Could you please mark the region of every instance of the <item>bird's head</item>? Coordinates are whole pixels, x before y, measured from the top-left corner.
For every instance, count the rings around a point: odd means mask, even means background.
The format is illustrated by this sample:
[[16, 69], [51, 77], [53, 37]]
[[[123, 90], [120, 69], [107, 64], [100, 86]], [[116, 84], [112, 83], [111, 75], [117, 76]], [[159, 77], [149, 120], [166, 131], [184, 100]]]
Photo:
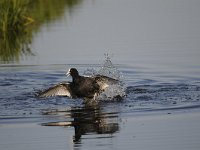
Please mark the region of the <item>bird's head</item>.
[[66, 74], [67, 76], [71, 75], [72, 77], [72, 78], [80, 76], [79, 75], [79, 74], [76, 68], [70, 68]]

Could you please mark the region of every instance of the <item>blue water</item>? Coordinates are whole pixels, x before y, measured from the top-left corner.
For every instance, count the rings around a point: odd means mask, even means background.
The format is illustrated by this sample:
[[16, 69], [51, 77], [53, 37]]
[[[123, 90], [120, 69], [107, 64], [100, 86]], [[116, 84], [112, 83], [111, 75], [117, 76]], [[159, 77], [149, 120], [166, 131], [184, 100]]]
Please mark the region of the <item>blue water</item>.
[[[120, 137], [124, 130], [122, 128], [125, 118], [141, 115], [167, 114], [191, 112], [200, 112], [200, 106], [200, 21], [199, 17], [200, 11], [200, 1], [176, 0], [150, 0], [85, 0], [80, 4], [69, 11], [66, 11], [63, 17], [40, 27], [34, 35], [32, 42], [30, 47], [34, 56], [21, 56], [18, 62], [0, 62], [0, 124], [29, 122], [47, 126], [63, 125], [73, 127], [66, 131], [73, 135], [74, 148], [79, 148], [85, 144], [81, 140], [90, 142], [91, 138], [97, 143], [104, 141], [112, 146], [112, 141], [115, 137]], [[74, 67], [78, 69], [81, 75], [90, 70], [99, 70], [104, 66], [105, 60], [104, 53], [108, 53], [114, 66], [118, 69], [126, 96], [122, 100], [108, 101], [100, 101], [98, 105], [88, 107], [84, 104], [82, 99], [72, 99], [65, 97], [37, 98], [37, 92], [63, 81], [71, 81], [70, 77], [67, 78], [65, 74], [69, 68]], [[174, 142], [181, 143], [177, 133], [177, 137]], [[98, 145], [98, 148], [107, 148], [107, 146]], [[166, 138], [171, 141], [169, 137], [164, 136], [163, 144]], [[127, 123], [131, 130], [132, 124]], [[132, 147], [131, 141], [128, 145]], [[168, 131], [164, 134], [168, 136]], [[107, 137], [111, 140], [107, 142]], [[126, 133], [122, 138], [126, 137]]]
[[[106, 101], [100, 102], [99, 106], [106, 110], [107, 113], [112, 112], [117, 112], [124, 115], [129, 114], [133, 114], [140, 112], [142, 113], [150, 111], [165, 111], [170, 113], [176, 110], [199, 109], [200, 105], [200, 79], [196, 77], [195, 78], [178, 76], [171, 76], [166, 73], [165, 74], [148, 70], [143, 68], [136, 68], [124, 65], [120, 65], [116, 65], [122, 76], [124, 90], [126, 94], [122, 101]], [[42, 113], [48, 110], [67, 111], [77, 107], [80, 108], [84, 108], [83, 100], [79, 99], [72, 99], [65, 97], [38, 98], [37, 93], [38, 91], [49, 87], [63, 81], [69, 81], [72, 79], [66, 77], [65, 73], [70, 66], [78, 68], [82, 74], [88, 69], [100, 69], [102, 64], [79, 65], [75, 64], [67, 65], [21, 66], [7, 66], [1, 67], [0, 80], [0, 113], [1, 119], [12, 117], [42, 117]]]

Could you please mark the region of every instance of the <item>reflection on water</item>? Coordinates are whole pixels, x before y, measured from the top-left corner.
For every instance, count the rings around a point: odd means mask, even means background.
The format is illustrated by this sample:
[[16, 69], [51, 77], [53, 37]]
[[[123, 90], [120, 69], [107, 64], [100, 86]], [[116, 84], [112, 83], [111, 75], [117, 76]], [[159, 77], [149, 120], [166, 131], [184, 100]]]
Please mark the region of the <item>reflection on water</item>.
[[45, 24], [55, 20], [61, 18], [66, 10], [70, 10], [73, 6], [81, 2], [81, 0], [58, 0], [60, 1], [54, 0], [19, 0], [21, 1], [13, 0], [2, 0], [0, 3], [0, 41], [0, 63], [18, 62], [21, 57], [29, 55], [34, 55], [31, 49], [30, 45], [32, 41], [34, 33], [39, 31], [40, 27]]
[[94, 134], [99, 134], [106, 135], [102, 137], [112, 137], [112, 133], [113, 134], [120, 130], [119, 129], [118, 118], [118, 113], [114, 112], [111, 112], [107, 113], [103, 111], [103, 108], [98, 105], [98, 106], [93, 107], [89, 107], [85, 106], [80, 108], [72, 107], [71, 110], [67, 111], [63, 111], [55, 110], [57, 111], [44, 112], [43, 115], [55, 115], [59, 116], [63, 115], [67, 118], [65, 119], [70, 121], [54, 122], [50, 122], [42, 124], [42, 125], [47, 126], [69, 126], [74, 127], [74, 135], [73, 140], [75, 144], [80, 144], [83, 135]]
[[[199, 18], [200, 11], [199, 7], [200, 1], [189, 1], [185, 0], [179, 1], [170, 0], [166, 1], [162, 0], [124, 1], [117, 1], [113, 0], [107, 1], [100, 1], [87, 0], [77, 9], [79, 13], [70, 20], [70, 24], [66, 27], [65, 22], [53, 23], [56, 21], [63, 19], [68, 12], [83, 1], [80, 0], [0, 0], [0, 63], [6, 63], [22, 61], [22, 57], [26, 55], [34, 55], [34, 47], [40, 59], [36, 64], [32, 61], [27, 65], [0, 65], [0, 124], [24, 122], [35, 123], [46, 123], [42, 125], [67, 126], [67, 129], [61, 126], [61, 130], [65, 130], [70, 137], [70, 143], [73, 139], [75, 146], [81, 149], [109, 149], [105, 144], [111, 145], [110, 149], [124, 149], [128, 141], [131, 146], [139, 145], [143, 146], [143, 143], [154, 145], [158, 143], [157, 139], [161, 137], [161, 134], [168, 135], [161, 140], [166, 143], [175, 139], [173, 144], [181, 143], [180, 137], [172, 136], [169, 137], [168, 128], [162, 133], [158, 131], [158, 136], [154, 136], [156, 129], [152, 131], [147, 124], [138, 124], [138, 129], [132, 122], [129, 128], [122, 126], [120, 119], [141, 115], [158, 114], [160, 117], [160, 113], [169, 114], [198, 111], [199, 113], [200, 107], [200, 53], [199, 30], [200, 22]], [[123, 101], [117, 102], [100, 102], [99, 106], [92, 107], [85, 107], [81, 100], [73, 100], [63, 97], [50, 98], [46, 100], [42, 100], [35, 97], [34, 89], [38, 90], [62, 81], [71, 80], [64, 75], [69, 66], [79, 68], [81, 73], [90, 68], [100, 68], [98, 61], [108, 48], [114, 55], [113, 61], [123, 74], [125, 85], [127, 85], [125, 92], [126, 96]], [[51, 142], [55, 146], [57, 141], [53, 141], [49, 135], [46, 142], [42, 140], [43, 135], [37, 140], [38, 134], [30, 141], [31, 134], [25, 134], [24, 138], [19, 138], [17, 133], [15, 137], [11, 129], [8, 139], [12, 138], [14, 143], [12, 148], [21, 145], [27, 147], [24, 141], [25, 137], [29, 144], [35, 148], [36, 143], [47, 145]], [[189, 138], [191, 137], [189, 128], [181, 128], [188, 132], [185, 135]], [[51, 132], [56, 128], [52, 127], [43, 127], [49, 131]], [[41, 110], [51, 110], [41, 115]], [[194, 134], [198, 133], [199, 123], [198, 128], [194, 128]], [[146, 133], [150, 135], [149, 137], [142, 133], [146, 129]], [[111, 62], [107, 60], [108, 69]], [[191, 139], [194, 148], [194, 142], [199, 143]], [[64, 144], [68, 142], [64, 137]], [[9, 146], [4, 143], [0, 146]], [[169, 127], [172, 132], [176, 130]], [[101, 70], [110, 75], [106, 70]], [[2, 132], [0, 137], [5, 137]], [[17, 13], [18, 7], [22, 7]], [[138, 135], [133, 139], [132, 135]], [[123, 145], [120, 148], [118, 142]], [[151, 142], [152, 136], [155, 141]], [[58, 23], [62, 28], [57, 27]], [[38, 64], [48, 64], [46, 65], [36, 65]], [[178, 130], [179, 134], [183, 130]], [[182, 139], [187, 142], [187, 138]], [[149, 118], [148, 121], [154, 121]], [[198, 139], [199, 135], [194, 137]], [[21, 140], [16, 142], [17, 138]], [[166, 125], [163, 121], [162, 125]], [[144, 137], [144, 142], [141, 137]]]
[[[167, 113], [172, 114], [176, 112], [182, 112], [200, 110], [200, 82], [195, 79], [187, 78], [173, 77], [166, 78], [166, 75], [157, 72], [153, 72], [146, 74], [143, 68], [132, 68], [125, 66], [119, 67], [119, 70], [123, 73], [126, 85], [128, 85], [125, 92], [127, 96], [123, 101], [107, 102], [102, 102], [94, 107], [89, 107], [84, 105], [81, 99], [72, 100], [72, 99], [65, 97], [59, 97], [42, 100], [34, 96], [34, 89], [40, 89], [49, 85], [66, 80], [66, 76], [64, 74], [66, 70], [66, 65], [49, 65], [47, 66], [17, 66], [13, 67], [7, 66], [0, 68], [0, 124], [13, 122], [14, 124], [20, 121], [20, 118], [25, 118], [24, 122], [35, 122], [35, 120], [40, 123], [42, 122], [49, 126], [67, 126], [67, 128], [61, 127], [68, 135], [70, 139], [70, 143], [73, 140], [76, 149], [86, 147], [86, 149], [92, 145], [96, 146], [100, 143], [103, 149], [106, 144], [112, 146], [112, 140], [118, 140], [119, 136], [123, 134], [124, 128], [121, 119], [130, 116], [135, 116], [143, 114], [148, 115], [152, 113]], [[72, 67], [79, 68], [81, 73], [91, 67], [101, 67], [98, 65], [79, 65], [71, 64]], [[54, 131], [54, 127], [45, 127], [50, 128]], [[63, 141], [68, 144], [67, 139]], [[130, 140], [126, 135], [124, 137]]]

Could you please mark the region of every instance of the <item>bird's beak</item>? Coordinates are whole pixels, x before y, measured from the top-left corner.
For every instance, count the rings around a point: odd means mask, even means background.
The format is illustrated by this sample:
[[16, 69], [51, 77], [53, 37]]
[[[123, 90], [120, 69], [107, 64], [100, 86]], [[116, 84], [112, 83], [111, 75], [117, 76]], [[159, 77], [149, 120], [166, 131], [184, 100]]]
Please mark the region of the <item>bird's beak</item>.
[[70, 71], [69, 71], [66, 73], [67, 77], [71, 76], [70, 75]]

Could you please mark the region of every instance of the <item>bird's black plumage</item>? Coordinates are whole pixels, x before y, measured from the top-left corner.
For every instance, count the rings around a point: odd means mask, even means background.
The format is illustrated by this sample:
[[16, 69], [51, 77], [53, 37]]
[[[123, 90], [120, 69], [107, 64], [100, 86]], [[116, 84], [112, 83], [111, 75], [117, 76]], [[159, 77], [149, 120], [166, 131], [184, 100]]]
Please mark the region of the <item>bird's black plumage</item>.
[[78, 71], [74, 68], [70, 68], [67, 74], [72, 76], [72, 82], [61, 83], [39, 93], [40, 98], [41, 97], [60, 96], [67, 96], [73, 98], [85, 98], [90, 99], [94, 98], [107, 88], [109, 85], [116, 84], [119, 82], [118, 80], [108, 77], [100, 75], [98, 75], [90, 77], [80, 76]]

